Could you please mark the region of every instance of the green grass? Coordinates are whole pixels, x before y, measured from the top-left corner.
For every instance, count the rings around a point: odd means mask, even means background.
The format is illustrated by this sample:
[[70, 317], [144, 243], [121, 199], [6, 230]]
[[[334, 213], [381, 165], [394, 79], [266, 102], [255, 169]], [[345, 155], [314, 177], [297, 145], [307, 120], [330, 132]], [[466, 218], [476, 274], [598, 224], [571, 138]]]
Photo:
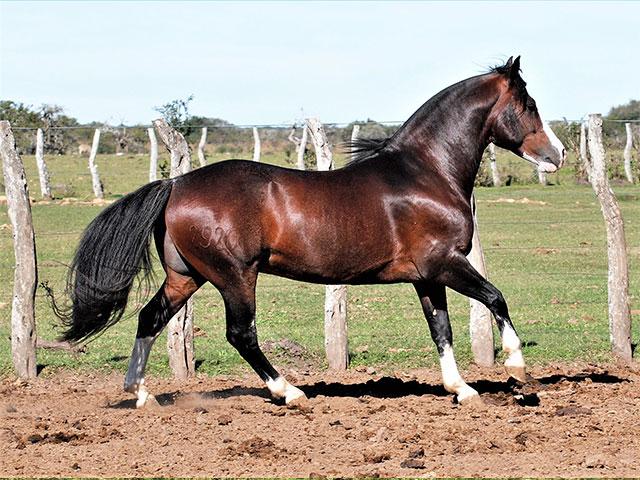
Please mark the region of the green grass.
[[[606, 236], [599, 207], [590, 186], [575, 185], [570, 168], [548, 177], [555, 186], [525, 185], [477, 189], [480, 231], [490, 279], [504, 292], [516, 325], [525, 344], [524, 352], [529, 364], [579, 360], [598, 362], [610, 361], [607, 313]], [[436, 365], [437, 356], [413, 289], [409, 285], [355, 286], [349, 289], [349, 335], [352, 365], [373, 365], [384, 371]], [[259, 280], [257, 322], [261, 342], [286, 338], [304, 345], [311, 360], [323, 367], [323, 311], [324, 287], [263, 275]], [[46, 281], [58, 292], [64, 287], [65, 263], [69, 263], [81, 231], [102, 207], [82, 204], [37, 203], [32, 207], [36, 231], [40, 281]], [[222, 299], [215, 289], [207, 285], [195, 295], [195, 323], [205, 335], [196, 337], [196, 358], [202, 361], [199, 371], [209, 374], [241, 372], [249, 369], [225, 340]], [[127, 318], [89, 345], [87, 353], [75, 357], [62, 351], [39, 350], [37, 357], [46, 374], [61, 368], [125, 372], [136, 329], [136, 318]], [[10, 336], [10, 311], [14, 259], [7, 216], [6, 206], [0, 206], [0, 357], [0, 375], [11, 373]], [[142, 185], [147, 179], [148, 158], [144, 156], [102, 156], [97, 159], [108, 198], [116, 198]], [[630, 258], [632, 310], [640, 309], [639, 287], [640, 249], [640, 187], [621, 185], [615, 187], [625, 219]], [[47, 158], [55, 195], [88, 200], [93, 196], [85, 158], [65, 156]], [[462, 366], [471, 362], [468, 327], [468, 300], [450, 291], [449, 299], [457, 357]], [[37, 295], [38, 336], [53, 340], [59, 329], [41, 288]], [[160, 338], [152, 353], [148, 372], [157, 375], [169, 374], [164, 337]], [[531, 168], [523, 160], [500, 155], [498, 161], [501, 169], [520, 178], [533, 177]], [[26, 156], [25, 160], [31, 195], [37, 198], [39, 191], [33, 157]], [[640, 331], [636, 320], [632, 337], [637, 343]], [[526, 199], [531, 203], [507, 203], [505, 199]], [[263, 161], [278, 163], [278, 157], [269, 155]], [[339, 165], [345, 160], [339, 155], [336, 160]], [[284, 357], [277, 357], [275, 363], [284, 362]], [[216, 154], [212, 160], [225, 158]]]

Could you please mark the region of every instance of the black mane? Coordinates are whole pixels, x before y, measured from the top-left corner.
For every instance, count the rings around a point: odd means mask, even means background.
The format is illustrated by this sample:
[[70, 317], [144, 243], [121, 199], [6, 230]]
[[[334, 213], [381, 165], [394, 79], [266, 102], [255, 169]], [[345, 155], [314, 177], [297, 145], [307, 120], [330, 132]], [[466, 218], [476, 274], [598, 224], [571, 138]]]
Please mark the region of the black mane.
[[[455, 84], [435, 95], [430, 99], [401, 126], [395, 133], [388, 137], [384, 138], [362, 138], [341, 143], [342, 150], [350, 157], [346, 164], [348, 166], [358, 164], [378, 157], [391, 148], [391, 141], [408, 123], [413, 118], [430, 102], [445, 91], [459, 84]], [[513, 83], [516, 93], [516, 97], [524, 104], [527, 98], [526, 83], [519, 74], [512, 78]], [[491, 74], [510, 75], [511, 64], [507, 63], [490, 67], [488, 71], [485, 75]]]
[[[516, 96], [521, 102], [525, 102], [528, 95], [526, 89], [526, 83], [520, 75], [520, 70], [519, 68], [517, 75], [512, 78], [513, 84], [515, 86]], [[489, 68], [488, 73], [497, 73], [503, 75], [509, 75], [511, 67], [506, 63], [502, 65], [497, 65]]]
[[341, 144], [342, 148], [350, 157], [346, 165], [353, 165], [377, 157], [388, 145], [393, 135], [385, 138], [360, 138], [350, 141], [344, 142]]
[[486, 73], [491, 73], [508, 74], [510, 71], [511, 66], [507, 63], [500, 65], [496, 65], [488, 68], [488, 72]]

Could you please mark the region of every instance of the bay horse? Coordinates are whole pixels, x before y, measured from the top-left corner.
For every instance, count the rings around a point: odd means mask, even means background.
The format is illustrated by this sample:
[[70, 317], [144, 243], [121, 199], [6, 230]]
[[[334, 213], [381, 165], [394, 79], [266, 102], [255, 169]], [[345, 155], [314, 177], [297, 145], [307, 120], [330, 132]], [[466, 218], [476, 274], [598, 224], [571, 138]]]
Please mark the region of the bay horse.
[[485, 147], [491, 142], [532, 162], [542, 171], [553, 172], [562, 165], [566, 154], [562, 144], [542, 120], [520, 74], [520, 56], [485, 73], [454, 84], [429, 99], [391, 137], [380, 140], [359, 140], [354, 143], [355, 158], [346, 167], [326, 172], [294, 170], [250, 161], [232, 160], [212, 164], [176, 178], [149, 183], [103, 210], [86, 228], [71, 264], [67, 286], [71, 301], [69, 309], [56, 310], [65, 325], [63, 340], [76, 342], [90, 338], [116, 323], [123, 315], [135, 278], [151, 274], [150, 240], [153, 235], [166, 278], [154, 297], [140, 310], [136, 339], [123, 388], [136, 395], [138, 408], [153, 399], [144, 384], [144, 371], [152, 344], [168, 321], [206, 281], [216, 286], [224, 300], [227, 338], [265, 383], [272, 395], [289, 403], [305, 398], [302, 391], [289, 383], [274, 369], [259, 347], [255, 322], [257, 275], [262, 272], [304, 281], [328, 284], [363, 284], [408, 282], [414, 285], [440, 358], [443, 386], [462, 403], [478, 399], [478, 392], [465, 383], [458, 370], [453, 353], [445, 286], [483, 303], [493, 313], [502, 338], [507, 374], [523, 382], [526, 376], [520, 342], [501, 292], [472, 267], [466, 257], [470, 250], [473, 228], [471, 197], [475, 179]]

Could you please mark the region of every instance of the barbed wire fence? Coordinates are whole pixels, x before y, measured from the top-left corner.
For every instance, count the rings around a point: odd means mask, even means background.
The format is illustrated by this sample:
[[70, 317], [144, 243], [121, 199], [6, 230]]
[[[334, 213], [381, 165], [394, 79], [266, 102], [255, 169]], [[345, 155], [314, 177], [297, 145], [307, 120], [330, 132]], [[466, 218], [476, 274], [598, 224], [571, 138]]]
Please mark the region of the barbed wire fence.
[[[205, 156], [220, 158], [248, 158], [256, 151], [265, 155], [279, 155], [285, 166], [295, 166], [296, 159], [294, 154], [298, 147], [292, 143], [296, 137], [291, 133], [300, 129], [304, 122], [299, 120], [289, 123], [230, 125], [203, 124], [180, 126], [189, 144], [198, 151], [201, 166]], [[51, 132], [62, 132], [62, 136], [54, 135], [56, 146], [40, 143], [41, 150], [50, 155], [52, 147], [57, 154], [64, 146], [66, 154], [85, 156], [91, 153], [92, 137], [97, 129], [102, 133], [96, 154], [129, 155], [143, 155], [149, 153], [149, 139], [147, 133], [151, 125], [118, 126], [93, 124], [78, 126], [51, 126], [46, 138], [52, 137]], [[605, 119], [605, 139], [608, 143], [607, 154], [612, 175], [633, 182], [640, 176], [639, 162], [633, 162], [634, 150], [636, 159], [640, 154], [640, 119]], [[376, 121], [369, 120], [353, 122], [329, 122], [324, 124], [329, 141], [334, 147], [348, 140], [353, 125], [362, 126], [361, 136], [365, 138], [379, 138], [393, 134], [403, 121]], [[518, 183], [530, 183], [538, 181], [542, 184], [548, 183], [547, 175], [538, 173], [533, 167], [530, 175], [523, 175], [507, 170], [491, 158], [486, 158], [479, 174], [478, 184], [485, 186]], [[585, 118], [575, 120], [558, 120], [549, 122], [562, 133], [561, 139], [580, 161], [575, 162], [576, 176], [584, 175], [578, 138], [574, 139], [580, 125], [585, 125]], [[38, 151], [37, 134], [38, 126], [14, 126], [19, 154], [32, 154]], [[308, 163], [313, 163], [313, 149], [307, 149]], [[168, 175], [167, 165], [161, 164], [164, 176]], [[93, 190], [99, 190], [97, 183]]]

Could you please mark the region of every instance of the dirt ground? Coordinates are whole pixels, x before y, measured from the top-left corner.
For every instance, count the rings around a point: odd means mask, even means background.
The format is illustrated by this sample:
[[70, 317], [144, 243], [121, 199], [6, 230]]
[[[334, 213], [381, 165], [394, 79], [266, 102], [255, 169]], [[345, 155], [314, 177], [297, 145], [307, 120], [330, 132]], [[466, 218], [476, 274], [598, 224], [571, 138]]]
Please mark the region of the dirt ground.
[[485, 406], [460, 406], [440, 387], [438, 371], [421, 370], [382, 376], [372, 370], [345, 374], [288, 372], [288, 378], [308, 393], [308, 403], [293, 409], [271, 401], [256, 376], [199, 378], [183, 383], [151, 378], [148, 383], [161, 406], [137, 411], [130, 395], [121, 391], [121, 375], [82, 375], [62, 373], [27, 384], [5, 378], [0, 384], [0, 476], [285, 476], [289, 477], [384, 476], [551, 476], [555, 477], [640, 476], [640, 375], [637, 368], [568, 364], [531, 369], [538, 382], [521, 387], [508, 381], [500, 368], [484, 370], [472, 367], [464, 375], [482, 394]]

